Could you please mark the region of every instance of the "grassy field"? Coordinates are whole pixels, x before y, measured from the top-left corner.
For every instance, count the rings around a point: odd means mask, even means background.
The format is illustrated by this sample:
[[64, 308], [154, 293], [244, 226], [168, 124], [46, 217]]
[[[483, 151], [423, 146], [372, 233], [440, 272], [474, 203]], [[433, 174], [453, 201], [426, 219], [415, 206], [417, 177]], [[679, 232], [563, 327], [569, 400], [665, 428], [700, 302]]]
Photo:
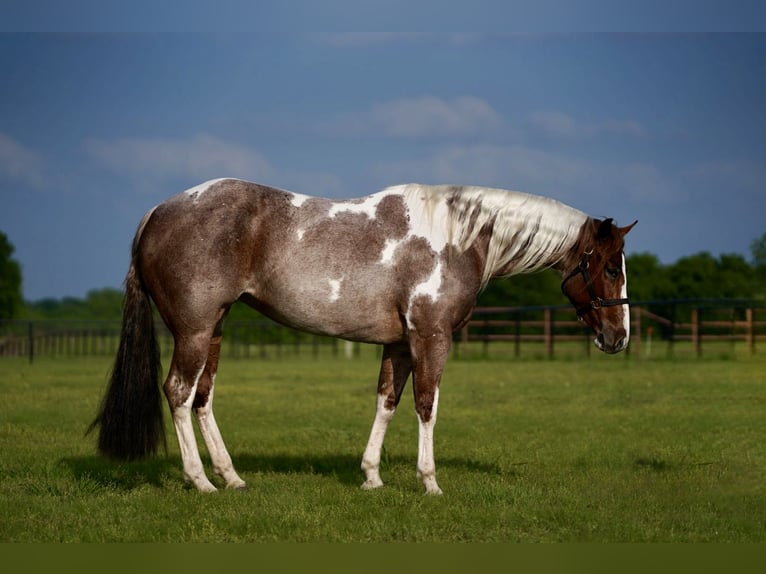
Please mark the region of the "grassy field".
[[588, 360], [451, 360], [444, 375], [435, 444], [438, 479], [446, 495], [427, 498], [415, 477], [417, 426], [408, 390], [387, 437], [382, 469], [386, 488], [362, 492], [359, 464], [374, 412], [377, 363], [371, 350], [353, 359], [324, 357], [293, 360], [223, 360], [216, 390], [216, 415], [239, 473], [250, 485], [249, 491], [202, 495], [184, 486], [177, 443], [168, 425], [169, 456], [133, 464], [114, 464], [95, 455], [94, 438], [82, 435], [95, 412], [110, 365], [104, 359], [40, 360], [31, 366], [23, 360], [0, 359], [0, 386], [3, 396], [0, 427], [0, 542], [436, 541], [579, 542], [766, 542], [766, 358], [644, 360], [595, 354]]

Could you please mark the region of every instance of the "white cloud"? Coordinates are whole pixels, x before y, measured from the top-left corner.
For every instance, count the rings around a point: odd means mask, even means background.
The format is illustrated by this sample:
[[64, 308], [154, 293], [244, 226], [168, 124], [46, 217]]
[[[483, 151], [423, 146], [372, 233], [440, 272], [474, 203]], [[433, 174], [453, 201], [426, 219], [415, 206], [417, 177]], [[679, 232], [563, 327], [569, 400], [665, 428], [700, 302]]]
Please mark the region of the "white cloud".
[[44, 173], [44, 162], [41, 156], [6, 134], [0, 132], [0, 176], [4, 176], [36, 188], [44, 187], [46, 180]]
[[418, 138], [440, 136], [464, 136], [495, 131], [502, 122], [502, 117], [486, 100], [471, 96], [464, 96], [449, 100], [431, 96], [421, 97], [400, 99], [375, 105], [369, 110], [344, 114], [338, 117], [322, 130], [336, 135], [350, 135], [385, 136], [399, 138]]
[[759, 198], [766, 203], [766, 167], [762, 163], [744, 159], [730, 159], [728, 160], [716, 160], [698, 164], [685, 171], [683, 175], [696, 186], [702, 183], [708, 184], [712, 182], [719, 186], [721, 194], [729, 193], [734, 189], [740, 190]]
[[195, 180], [200, 181], [222, 177], [241, 178], [298, 191], [307, 188], [307, 193], [328, 194], [340, 192], [341, 187], [340, 180], [334, 174], [285, 171], [278, 170], [261, 152], [247, 146], [223, 140], [211, 135], [201, 134], [188, 139], [127, 138], [115, 140], [91, 140], [85, 143], [86, 152], [103, 166], [134, 179], [143, 187], [148, 188], [171, 179]]
[[643, 136], [645, 132], [643, 126], [638, 122], [631, 120], [608, 119], [596, 122], [582, 122], [565, 113], [557, 111], [538, 111], [530, 114], [528, 122], [533, 131], [539, 132], [546, 136], [558, 139], [585, 139], [603, 135], [611, 135], [637, 137]]
[[492, 186], [552, 196], [576, 206], [594, 206], [604, 203], [613, 205], [625, 202], [640, 202], [648, 204], [674, 204], [686, 195], [674, 181], [655, 166], [643, 163], [598, 164], [590, 161], [519, 145], [503, 146], [477, 145], [447, 147], [438, 150], [428, 157], [385, 164], [376, 169], [375, 176], [386, 181], [480, 185]]
[[145, 178], [195, 177], [199, 179], [210, 177], [241, 177], [252, 176], [267, 178], [274, 173], [273, 167], [259, 152], [238, 144], [230, 143], [208, 135], [199, 135], [187, 140], [174, 139], [129, 138], [114, 140], [93, 140], [86, 142], [86, 151], [104, 165], [117, 172], [139, 176]]
[[508, 187], [523, 191], [538, 190], [574, 180], [583, 180], [589, 168], [587, 165], [542, 151], [516, 145], [508, 146], [477, 145], [473, 146], [455, 146], [439, 149], [429, 157], [418, 160], [408, 160], [390, 163], [382, 168], [393, 180], [399, 181], [422, 180], [421, 183], [442, 183], [469, 184]]

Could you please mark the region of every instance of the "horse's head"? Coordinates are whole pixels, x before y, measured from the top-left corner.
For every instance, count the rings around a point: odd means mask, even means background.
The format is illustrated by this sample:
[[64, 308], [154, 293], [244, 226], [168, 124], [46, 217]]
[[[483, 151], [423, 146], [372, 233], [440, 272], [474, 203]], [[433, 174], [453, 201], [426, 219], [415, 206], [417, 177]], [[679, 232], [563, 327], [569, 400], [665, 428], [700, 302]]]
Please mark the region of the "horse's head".
[[561, 286], [563, 292], [575, 307], [578, 317], [594, 330], [596, 335], [595, 344], [601, 350], [607, 353], [616, 353], [626, 349], [629, 340], [630, 326], [625, 259], [623, 250], [624, 244], [624, 237], [637, 222], [622, 228], [616, 227], [611, 218], [602, 221], [592, 220], [584, 227], [576, 248], [563, 271], [564, 277]]

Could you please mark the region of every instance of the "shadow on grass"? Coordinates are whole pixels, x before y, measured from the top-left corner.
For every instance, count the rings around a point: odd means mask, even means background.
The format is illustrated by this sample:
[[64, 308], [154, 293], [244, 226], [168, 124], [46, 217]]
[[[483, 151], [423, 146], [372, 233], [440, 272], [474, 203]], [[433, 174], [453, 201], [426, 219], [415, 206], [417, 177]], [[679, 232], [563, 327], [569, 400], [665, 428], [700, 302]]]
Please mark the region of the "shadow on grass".
[[94, 455], [88, 456], [62, 458], [61, 463], [69, 468], [74, 476], [79, 481], [89, 481], [105, 488], [114, 488], [122, 490], [131, 490], [148, 484], [159, 487], [165, 485], [168, 480], [173, 480], [174, 473], [180, 475], [180, 462], [168, 457], [158, 457], [140, 461], [128, 462], [120, 462]]
[[[263, 472], [291, 474], [312, 474], [335, 477], [340, 483], [358, 486], [365, 479], [361, 467], [361, 455], [316, 455], [272, 454], [268, 455], [246, 454], [233, 457], [236, 469], [246, 472]], [[461, 469], [465, 471], [492, 474], [504, 473], [498, 465], [464, 458], [444, 458], [436, 460], [437, 469], [449, 467]], [[416, 458], [404, 456], [386, 456], [381, 463], [381, 470], [384, 472], [392, 467], [411, 466], [414, 475], [416, 462]]]
[[[62, 458], [61, 463], [68, 467], [77, 481], [89, 481], [100, 487], [124, 490], [131, 490], [148, 484], [157, 487], [166, 486], [168, 482], [183, 480], [181, 460], [173, 457], [160, 457], [134, 462], [120, 462], [94, 455]], [[233, 464], [240, 473], [306, 474], [335, 477], [342, 484], [358, 486], [363, 480], [360, 457], [343, 454], [334, 455], [256, 454], [233, 455]], [[437, 469], [450, 467], [473, 473], [492, 474], [508, 474], [496, 464], [462, 458], [437, 459]], [[403, 456], [387, 456], [380, 466], [383, 471], [394, 467], [411, 465], [414, 474], [416, 459]], [[203, 460], [209, 477], [213, 475], [210, 461], [205, 456]]]
[[646, 470], [659, 473], [669, 471], [671, 468], [671, 464], [669, 461], [656, 457], [647, 456], [649, 457], [638, 457], [634, 460], [633, 467], [637, 470]]

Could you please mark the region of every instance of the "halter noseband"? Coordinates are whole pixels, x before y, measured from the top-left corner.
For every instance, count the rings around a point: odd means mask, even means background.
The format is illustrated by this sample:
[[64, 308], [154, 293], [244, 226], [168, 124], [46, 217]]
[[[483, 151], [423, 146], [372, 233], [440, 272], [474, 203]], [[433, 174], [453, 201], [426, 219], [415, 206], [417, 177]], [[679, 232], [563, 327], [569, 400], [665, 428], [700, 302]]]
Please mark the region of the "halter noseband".
[[592, 248], [591, 250], [585, 252], [577, 267], [562, 281], [561, 286], [562, 292], [564, 292], [564, 287], [567, 282], [578, 274], [582, 275], [590, 297], [590, 301], [586, 304], [577, 308], [576, 313], [580, 320], [587, 312], [605, 307], [629, 304], [629, 298], [608, 299], [604, 299], [596, 295], [595, 291], [589, 271], [589, 259], [593, 252]]

